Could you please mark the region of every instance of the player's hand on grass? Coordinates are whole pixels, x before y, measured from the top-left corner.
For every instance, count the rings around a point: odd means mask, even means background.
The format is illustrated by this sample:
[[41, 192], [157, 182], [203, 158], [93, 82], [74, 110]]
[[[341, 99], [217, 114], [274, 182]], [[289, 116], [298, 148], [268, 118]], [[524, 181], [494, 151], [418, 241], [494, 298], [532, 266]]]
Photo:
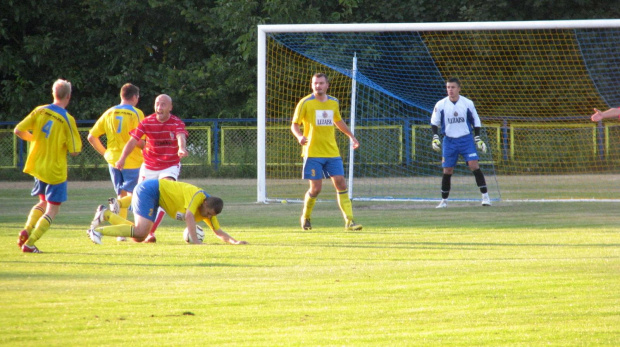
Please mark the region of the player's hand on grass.
[[441, 151], [441, 142], [438, 135], [436, 134], [434, 135], [433, 136], [432, 145], [432, 149], [437, 152]]
[[487, 151], [487, 147], [485, 143], [481, 140], [480, 136], [475, 136], [474, 138], [477, 148], [484, 153], [488, 152]]

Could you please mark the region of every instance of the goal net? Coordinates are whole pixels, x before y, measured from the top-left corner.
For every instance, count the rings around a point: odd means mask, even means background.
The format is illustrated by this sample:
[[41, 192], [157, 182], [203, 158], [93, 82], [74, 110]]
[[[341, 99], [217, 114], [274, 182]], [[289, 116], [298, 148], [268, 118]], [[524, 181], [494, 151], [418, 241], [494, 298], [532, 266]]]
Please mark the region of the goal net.
[[[262, 25], [258, 27], [258, 169], [257, 191], [258, 201], [302, 198], [308, 184], [301, 180], [301, 148], [290, 132], [290, 123], [297, 101], [311, 93], [310, 80], [315, 72], [324, 72], [330, 79], [329, 94], [339, 99], [342, 114], [360, 142], [360, 148], [352, 152], [346, 135], [336, 132], [353, 199], [402, 200], [440, 200], [441, 155], [431, 149], [430, 116], [435, 103], [446, 96], [445, 81], [452, 76], [461, 79], [461, 94], [474, 101], [483, 124], [483, 138], [490, 150], [479, 159], [492, 199], [600, 199], [617, 198], [609, 192], [617, 191], [620, 157], [620, 128], [617, 121], [591, 122], [589, 117], [594, 107], [604, 110], [620, 105], [620, 95], [615, 84], [620, 78], [620, 20], [575, 21], [329, 25]], [[454, 200], [480, 200], [474, 177], [463, 161], [459, 161], [453, 176], [450, 198]], [[321, 198], [328, 199], [331, 195], [323, 193]]]

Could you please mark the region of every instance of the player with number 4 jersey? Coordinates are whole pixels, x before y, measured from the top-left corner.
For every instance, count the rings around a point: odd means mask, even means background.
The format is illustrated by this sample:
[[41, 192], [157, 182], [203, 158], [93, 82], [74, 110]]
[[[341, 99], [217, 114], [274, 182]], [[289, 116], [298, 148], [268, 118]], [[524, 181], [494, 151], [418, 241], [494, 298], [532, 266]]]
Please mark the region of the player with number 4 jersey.
[[82, 144], [74, 118], [65, 110], [71, 98], [71, 83], [65, 80], [58, 79], [52, 87], [52, 94], [55, 101], [51, 104], [37, 107], [15, 127], [14, 132], [20, 139], [29, 143], [28, 156], [24, 166], [24, 172], [29, 174], [35, 178], [35, 183], [31, 195], [39, 197], [39, 202], [32, 207], [23, 230], [19, 233], [17, 244], [24, 253], [41, 253], [35, 244], [49, 228], [54, 218], [59, 211], [61, 203], [67, 200], [67, 153], [74, 157], [81, 152]]

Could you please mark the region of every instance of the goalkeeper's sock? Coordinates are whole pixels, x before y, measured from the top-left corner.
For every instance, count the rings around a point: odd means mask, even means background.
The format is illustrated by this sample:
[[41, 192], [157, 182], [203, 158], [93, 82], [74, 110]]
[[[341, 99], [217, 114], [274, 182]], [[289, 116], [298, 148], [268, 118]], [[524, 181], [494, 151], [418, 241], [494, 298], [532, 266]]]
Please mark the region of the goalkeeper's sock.
[[348, 196], [348, 190], [343, 190], [345, 191], [337, 191], [337, 198], [338, 204], [341, 210], [346, 222], [353, 220], [352, 204], [350, 199]]
[[36, 224], [41, 217], [44, 213], [45, 212], [43, 208], [38, 205], [35, 205], [31, 210], [28, 217], [24, 227], [24, 228], [30, 235]]
[[446, 174], [444, 173], [442, 178], [441, 193], [442, 199], [448, 199], [449, 193], [450, 195], [451, 183], [451, 178], [452, 174]]
[[307, 192], [305, 196], [304, 202], [304, 206], [302, 212], [302, 216], [307, 219], [310, 219], [313, 209], [316, 203], [316, 197], [313, 197]]
[[479, 188], [481, 193], [484, 194], [488, 192], [487, 188], [485, 178], [480, 168], [474, 170], [473, 173], [475, 177], [477, 185]]
[[126, 224], [118, 224], [120, 225], [115, 225], [95, 228], [95, 231], [99, 232], [105, 236], [112, 236], [133, 237], [134, 231], [134, 226]]
[[38, 241], [49, 228], [52, 222], [52, 218], [45, 213], [38, 221], [36, 225], [25, 244], [31, 247], [34, 246], [35, 242]]

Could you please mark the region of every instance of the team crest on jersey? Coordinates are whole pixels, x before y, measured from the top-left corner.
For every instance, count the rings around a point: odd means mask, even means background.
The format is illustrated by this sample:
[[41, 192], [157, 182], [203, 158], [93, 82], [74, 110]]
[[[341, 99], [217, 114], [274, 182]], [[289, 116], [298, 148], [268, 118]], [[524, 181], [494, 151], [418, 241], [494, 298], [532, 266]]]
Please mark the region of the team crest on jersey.
[[454, 117], [458, 117], [458, 113], [456, 110], [453, 115]]
[[333, 110], [316, 110], [316, 115], [315, 117], [317, 126], [332, 126], [334, 125], [333, 118]]
[[170, 138], [170, 139], [174, 139], [174, 133], [173, 132], [169, 132]]

